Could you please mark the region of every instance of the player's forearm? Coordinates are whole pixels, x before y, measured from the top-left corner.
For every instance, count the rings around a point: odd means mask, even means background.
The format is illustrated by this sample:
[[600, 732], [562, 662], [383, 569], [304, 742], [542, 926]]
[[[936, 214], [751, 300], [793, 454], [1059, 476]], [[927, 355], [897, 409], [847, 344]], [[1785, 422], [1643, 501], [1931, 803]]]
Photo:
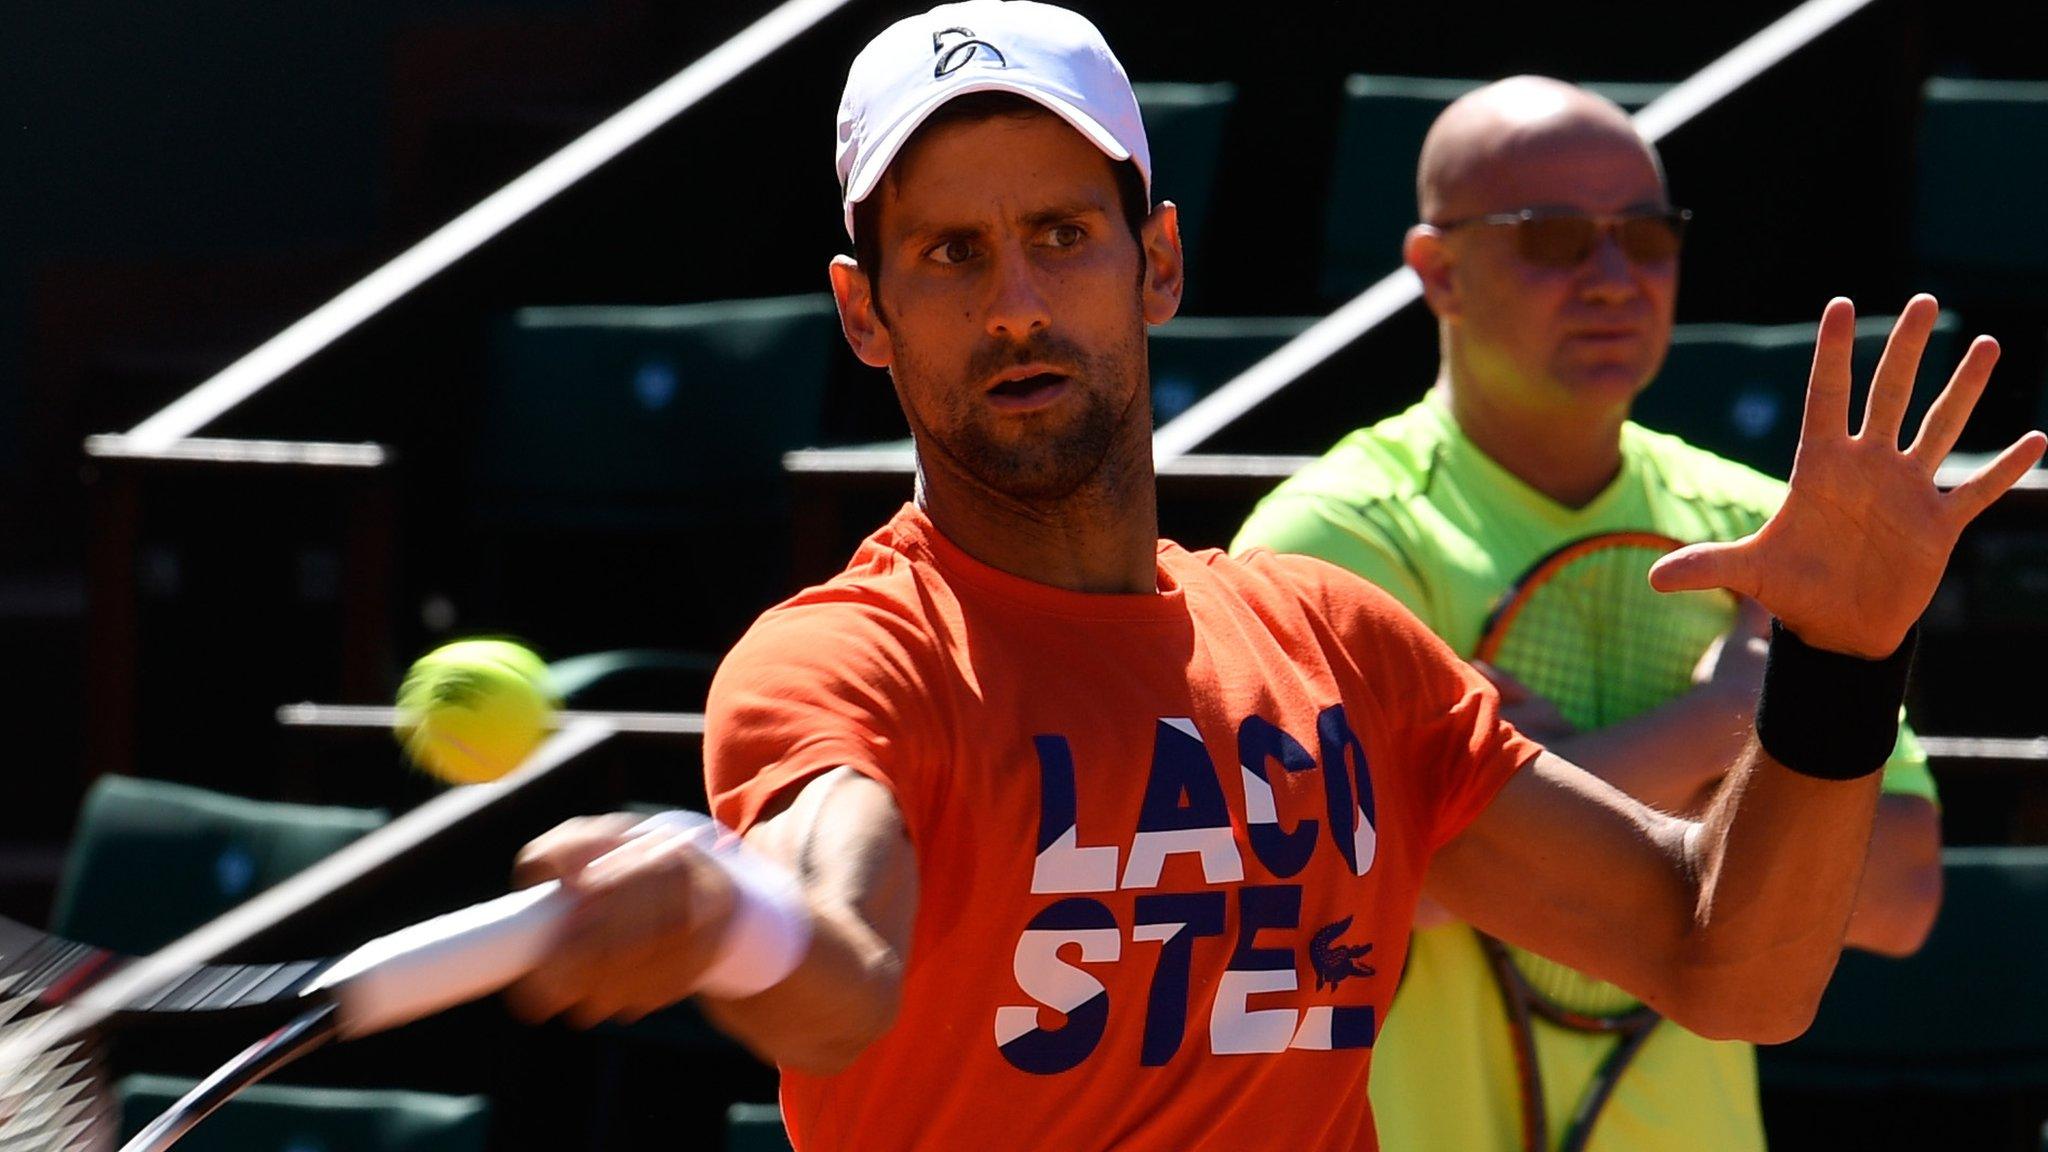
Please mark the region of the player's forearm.
[[1942, 896], [1939, 813], [1933, 804], [1917, 796], [1885, 795], [1880, 798], [1867, 861], [1849, 923], [1846, 944], [1896, 958], [1913, 954], [1922, 946], [1937, 916]]
[[1700, 825], [1688, 838], [1688, 862], [1698, 880], [1693, 929], [1681, 953], [1685, 1026], [1711, 1036], [1777, 1043], [1795, 1037], [1809, 1025], [1837, 961], [1863, 868], [1879, 791], [1876, 775], [1844, 782], [1818, 779], [1783, 768], [1753, 745], [1743, 764], [1729, 774]]
[[1655, 808], [1671, 813], [1691, 813], [1727, 769], [1742, 753], [1750, 738], [1754, 696], [1744, 697], [1714, 684], [1697, 688], [1663, 706], [1628, 721], [1599, 730], [1575, 734], [1548, 744], [1553, 751]]
[[875, 782], [843, 767], [809, 782], [785, 809], [757, 824], [746, 837], [750, 846], [793, 870], [802, 886], [811, 912], [812, 941], [801, 963], [788, 977], [762, 993], [742, 999], [702, 999], [708, 1016], [766, 1060], [815, 1074], [844, 1069], [889, 1028], [895, 1018], [918, 899], [918, 866], [901, 815], [890, 793]]
[[902, 958], [851, 909], [813, 904], [813, 939], [804, 961], [788, 978], [758, 995], [732, 1001], [699, 997], [706, 1016], [765, 1061], [815, 1074], [827, 1074], [845, 1068], [893, 1024], [901, 997]]

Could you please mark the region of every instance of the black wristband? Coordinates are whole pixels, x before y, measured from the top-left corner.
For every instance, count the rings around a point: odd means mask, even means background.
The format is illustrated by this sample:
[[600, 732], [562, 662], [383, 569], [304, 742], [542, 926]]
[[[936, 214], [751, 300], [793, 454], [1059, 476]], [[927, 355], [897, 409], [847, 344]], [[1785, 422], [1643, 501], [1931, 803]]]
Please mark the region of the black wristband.
[[1874, 661], [1810, 647], [1774, 618], [1755, 726], [1759, 742], [1772, 759], [1801, 774], [1828, 780], [1850, 780], [1881, 770], [1896, 743], [1899, 715], [1918, 630], [1916, 625], [1891, 655]]

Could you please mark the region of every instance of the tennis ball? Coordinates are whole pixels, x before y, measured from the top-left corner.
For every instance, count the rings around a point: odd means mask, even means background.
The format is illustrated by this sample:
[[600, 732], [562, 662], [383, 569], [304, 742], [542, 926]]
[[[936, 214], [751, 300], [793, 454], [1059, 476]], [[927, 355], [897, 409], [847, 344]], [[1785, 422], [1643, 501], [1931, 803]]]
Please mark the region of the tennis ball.
[[411, 760], [424, 771], [449, 784], [473, 784], [497, 779], [514, 769], [544, 738], [557, 705], [545, 663], [527, 647], [505, 640], [472, 639], [446, 644], [415, 661], [400, 687], [395, 731]]

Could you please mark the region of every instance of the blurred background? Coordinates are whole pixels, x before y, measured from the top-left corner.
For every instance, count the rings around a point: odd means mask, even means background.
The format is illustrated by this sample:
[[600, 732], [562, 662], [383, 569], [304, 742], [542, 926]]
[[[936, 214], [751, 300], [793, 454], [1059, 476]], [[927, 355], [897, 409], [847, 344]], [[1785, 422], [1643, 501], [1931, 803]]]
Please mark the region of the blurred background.
[[[384, 729], [286, 705], [388, 704], [410, 659], [456, 635], [511, 635], [572, 666], [575, 707], [694, 714], [718, 656], [763, 608], [830, 572], [910, 491], [893, 393], [845, 350], [825, 287], [825, 261], [846, 248], [830, 164], [833, 113], [851, 54], [908, 6], [855, 0], [170, 452], [94, 437], [131, 428], [765, 14], [766, 0], [373, 0], [257, 6], [207, 0], [10, 5], [0, 100], [10, 157], [0, 168], [0, 705], [10, 710], [11, 787], [0, 809], [0, 914], [142, 951], [432, 796]], [[2036, 6], [1976, 0], [1876, 0], [1680, 128], [1662, 146], [1674, 200], [1696, 212], [1682, 267], [1678, 340], [1639, 418], [1780, 474], [1787, 470], [1814, 321], [1832, 294], [1882, 317], [1925, 288], [1949, 305], [1944, 366], [1980, 330], [2007, 350], [1965, 451], [2038, 427], [2048, 368], [2048, 83]], [[1300, 0], [1242, 6], [1081, 2], [1140, 84], [1163, 196], [1181, 204], [1190, 265], [1187, 308], [1154, 342], [1154, 401], [1161, 423], [1396, 267], [1422, 131], [1445, 102], [1481, 81], [1531, 71], [1593, 84], [1638, 108], [1786, 12], [1779, 2], [1366, 5]], [[1929, 618], [1909, 703], [1942, 787], [1950, 896], [1930, 947], [1908, 964], [1850, 958], [1812, 1037], [1764, 1055], [1766, 1113], [1775, 1147], [2040, 1147], [2048, 1106], [2048, 997], [2024, 971], [2048, 940], [2048, 729], [2029, 655], [2048, 632], [2048, 490], [2029, 481], [1971, 530]], [[517, 1029], [490, 1003], [293, 1068], [274, 1115], [346, 1114], [365, 1127], [297, 1148], [627, 1148], [683, 1123], [749, 1148], [774, 1077], [682, 1009], [629, 1030]], [[703, 803], [696, 738], [672, 732], [622, 735], [475, 822], [246, 945], [254, 954], [325, 949], [501, 888], [515, 847], [566, 814], [626, 803]], [[1220, 546], [1289, 462], [1413, 401], [1435, 370], [1434, 328], [1418, 304], [1384, 322], [1199, 448], [1247, 463], [1162, 477], [1163, 530], [1191, 546]], [[189, 1077], [227, 1055], [211, 1037], [163, 1037], [122, 1058], [137, 1072]]]

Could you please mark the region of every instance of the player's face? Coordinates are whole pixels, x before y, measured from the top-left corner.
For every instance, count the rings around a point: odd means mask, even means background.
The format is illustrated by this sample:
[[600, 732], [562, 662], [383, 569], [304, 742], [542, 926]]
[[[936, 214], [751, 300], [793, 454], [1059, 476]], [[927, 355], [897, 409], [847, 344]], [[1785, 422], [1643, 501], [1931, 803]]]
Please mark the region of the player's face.
[[1124, 219], [1110, 160], [1064, 122], [1049, 115], [1010, 115], [933, 127], [898, 157], [878, 194], [880, 329], [855, 345], [867, 363], [889, 366], [928, 476], [964, 473], [970, 482], [1021, 501], [1062, 499], [1099, 474], [1109, 458], [1138, 449], [1151, 429], [1144, 326], [1161, 303], [1143, 278], [1145, 260]]
[[[1458, 302], [1456, 318], [1467, 377], [1484, 387], [1520, 390], [1525, 406], [1566, 405], [1623, 411], [1656, 374], [1668, 348], [1675, 304], [1678, 258], [1644, 261], [1626, 253], [1612, 228], [1605, 229], [1589, 256], [1570, 268], [1547, 267], [1522, 256], [1512, 227], [1466, 227], [1445, 235]], [[1473, 216], [1530, 209], [1603, 215], [1660, 210], [1669, 205], [1652, 156], [1637, 142], [1612, 133], [1580, 134], [1539, 141], [1496, 163], [1476, 195], [1460, 206], [1460, 214]]]

